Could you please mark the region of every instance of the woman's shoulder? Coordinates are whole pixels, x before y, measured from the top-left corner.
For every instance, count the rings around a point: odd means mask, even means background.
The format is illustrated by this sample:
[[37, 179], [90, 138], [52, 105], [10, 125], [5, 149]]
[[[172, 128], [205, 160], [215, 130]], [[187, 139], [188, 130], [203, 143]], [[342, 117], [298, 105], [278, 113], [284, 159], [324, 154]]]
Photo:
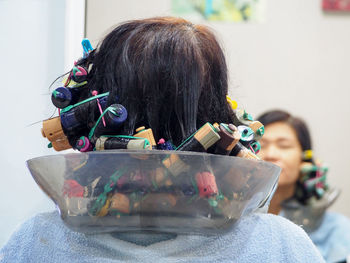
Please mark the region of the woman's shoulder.
[[17, 243], [12, 241], [18, 239], [22, 240], [31, 241], [28, 239], [32, 239], [35, 237], [32, 233], [46, 231], [50, 229], [50, 231], [55, 231], [51, 229], [58, 228], [60, 228], [61, 224], [62, 224], [59, 216], [57, 211], [51, 211], [53, 212], [40, 213], [28, 219], [16, 228], [9, 240], [7, 244], [8, 245], [12, 243]]
[[331, 223], [335, 225], [337, 225], [339, 224], [345, 227], [346, 227], [350, 228], [350, 219], [342, 214], [334, 212], [328, 211], [327, 211], [324, 216], [325, 223], [326, 222]]
[[62, 258], [66, 258], [63, 252], [72, 242], [74, 240], [83, 239], [82, 234], [71, 231], [65, 227], [57, 211], [53, 212], [50, 212], [38, 214], [21, 224], [14, 232], [6, 244], [0, 249], [0, 256], [1, 262], [32, 262], [37, 260], [44, 261], [50, 259], [48, 262], [56, 262], [51, 256], [57, 256], [60, 250], [62, 253]]
[[303, 229], [284, 217], [267, 213], [268, 214], [258, 213], [251, 216], [244, 218], [242, 218], [243, 222], [248, 223], [246, 225], [259, 224], [259, 231], [263, 231], [267, 232], [272, 231], [280, 235], [280, 238], [285, 238], [288, 232], [288, 240], [290, 236], [295, 236], [300, 237], [307, 238], [307, 235]]
[[72, 231], [64, 225], [63, 221], [58, 211], [54, 211], [50, 212], [40, 213], [32, 217], [27, 220], [16, 229], [13, 235], [14, 237], [18, 236], [25, 237], [29, 239], [35, 238], [35, 234], [34, 236], [33, 233], [37, 233], [38, 235], [43, 234], [41, 235], [49, 237], [53, 236], [52, 232], [53, 233], [59, 232], [65, 235], [75, 235], [75, 234], [79, 235], [79, 233]]
[[297, 239], [303, 243], [310, 244], [310, 240], [308, 236], [304, 230], [299, 226], [295, 224], [289, 220], [285, 218], [280, 216], [267, 213], [268, 214], [256, 214], [249, 218], [250, 224], [254, 224], [254, 223], [259, 225], [259, 229], [256, 229], [257, 231], [266, 233], [265, 235], [265, 239], [278, 240], [276, 239], [285, 241], [285, 244], [299, 246], [300, 243], [293, 241]]
[[350, 242], [350, 219], [347, 217], [341, 214], [334, 212], [327, 211], [324, 215], [322, 221], [321, 225], [314, 231], [308, 234], [317, 241], [318, 238], [323, 239], [325, 236], [328, 239], [332, 236], [340, 234], [342, 236], [346, 236], [349, 240]]
[[341, 214], [327, 211], [324, 215], [322, 221], [321, 225], [314, 231], [309, 233], [311, 239], [321, 252], [326, 260], [330, 262], [339, 262], [344, 260], [350, 253], [350, 220], [345, 216]]
[[245, 243], [241, 247], [241, 251], [245, 252], [241, 255], [253, 255], [249, 257], [251, 258], [257, 257], [252, 262], [259, 262], [259, 259], [264, 262], [305, 262], [305, 258], [312, 262], [324, 262], [318, 251], [304, 230], [290, 221], [280, 216], [269, 214], [262, 214], [258, 213], [245, 217], [243, 217], [237, 225], [233, 233], [235, 242], [239, 243], [243, 241]]

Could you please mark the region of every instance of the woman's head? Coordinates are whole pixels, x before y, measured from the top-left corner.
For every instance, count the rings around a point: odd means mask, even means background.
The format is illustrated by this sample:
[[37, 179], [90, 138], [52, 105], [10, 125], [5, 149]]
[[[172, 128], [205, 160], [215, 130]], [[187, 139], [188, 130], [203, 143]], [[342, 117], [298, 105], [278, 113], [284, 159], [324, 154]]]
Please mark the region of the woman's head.
[[227, 79], [227, 69], [223, 52], [213, 34], [209, 29], [203, 26], [194, 25], [182, 19], [164, 17], [130, 21], [120, 25], [107, 35], [95, 50], [90, 53], [88, 57], [78, 61], [78, 64], [90, 68], [87, 87], [90, 94], [94, 89], [100, 93], [109, 92], [108, 104], [118, 103], [123, 105], [128, 111], [128, 119], [119, 134], [132, 135], [137, 127], [144, 126], [152, 128], [155, 138], [164, 138], [172, 141], [176, 146], [206, 122], [216, 122], [233, 123], [233, 114], [226, 100], [226, 96], [228, 88]]
[[308, 150], [311, 150], [311, 139], [309, 131], [304, 121], [299, 118], [295, 117], [284, 111], [276, 110], [264, 113], [257, 119], [265, 125], [265, 132], [264, 136], [261, 140], [261, 148], [260, 155], [262, 159], [272, 162], [281, 167], [282, 169], [279, 182], [279, 186], [294, 187], [300, 176], [300, 168], [303, 162], [303, 153]]

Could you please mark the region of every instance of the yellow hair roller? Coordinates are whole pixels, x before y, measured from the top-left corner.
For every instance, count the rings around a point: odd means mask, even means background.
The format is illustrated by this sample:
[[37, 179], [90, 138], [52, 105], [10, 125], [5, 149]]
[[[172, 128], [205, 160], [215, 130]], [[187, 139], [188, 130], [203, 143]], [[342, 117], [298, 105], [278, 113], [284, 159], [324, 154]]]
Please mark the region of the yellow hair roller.
[[226, 99], [229, 104], [233, 110], [237, 109], [237, 105], [238, 106], [236, 101], [232, 100], [228, 95], [226, 95]]

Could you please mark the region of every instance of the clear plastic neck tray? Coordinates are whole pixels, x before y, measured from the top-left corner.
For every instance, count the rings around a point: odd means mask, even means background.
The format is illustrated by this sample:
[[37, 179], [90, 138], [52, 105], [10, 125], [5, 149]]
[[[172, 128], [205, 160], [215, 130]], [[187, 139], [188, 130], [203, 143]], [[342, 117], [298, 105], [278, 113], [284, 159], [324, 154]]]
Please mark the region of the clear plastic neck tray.
[[282, 203], [282, 215], [303, 228], [307, 233], [312, 232], [316, 230], [321, 224], [325, 213], [328, 208], [336, 201], [340, 194], [340, 189], [336, 188], [329, 188], [325, 193], [321, 199], [312, 199], [308, 205], [304, 205], [300, 203], [296, 200], [292, 198]]
[[149, 230], [165, 232], [214, 234], [227, 231], [241, 217], [254, 212], [268, 203], [277, 185], [280, 168], [270, 163], [234, 157], [195, 152], [110, 150], [106, 151], [44, 156], [28, 160], [27, 165], [34, 179], [46, 194], [56, 203], [62, 219], [68, 227], [76, 231], [88, 233]]

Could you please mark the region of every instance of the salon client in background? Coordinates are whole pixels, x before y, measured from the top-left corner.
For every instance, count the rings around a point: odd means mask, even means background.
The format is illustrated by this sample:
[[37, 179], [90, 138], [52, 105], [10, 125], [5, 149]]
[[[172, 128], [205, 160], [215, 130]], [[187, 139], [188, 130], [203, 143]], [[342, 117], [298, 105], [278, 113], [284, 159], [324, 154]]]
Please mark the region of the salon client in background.
[[311, 137], [306, 123], [301, 119], [293, 116], [287, 112], [280, 110], [273, 110], [263, 114], [257, 119], [265, 125], [265, 133], [261, 141], [261, 146], [260, 157], [266, 161], [274, 163], [282, 168], [278, 187], [270, 205], [269, 212], [275, 214], [279, 214], [286, 217], [304, 228], [327, 262], [346, 262], [346, 258], [350, 256], [350, 220], [346, 217], [340, 214], [327, 211], [327, 209], [335, 200], [339, 194], [338, 190], [330, 187], [326, 181], [326, 176], [328, 168], [314, 159], [312, 150]]

